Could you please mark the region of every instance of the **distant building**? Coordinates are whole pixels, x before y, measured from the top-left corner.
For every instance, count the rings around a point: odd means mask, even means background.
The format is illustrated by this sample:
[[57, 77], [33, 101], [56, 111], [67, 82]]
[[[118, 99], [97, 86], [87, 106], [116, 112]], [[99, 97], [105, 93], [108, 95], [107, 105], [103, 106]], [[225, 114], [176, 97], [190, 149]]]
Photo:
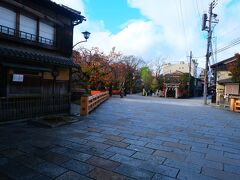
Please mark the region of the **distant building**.
[[177, 98], [183, 98], [197, 96], [202, 96], [203, 88], [203, 86], [201, 80], [197, 78], [192, 77], [189, 77], [189, 73], [185, 73], [178, 71], [173, 72], [175, 73], [164, 74], [166, 75], [162, 76], [163, 80], [163, 83], [162, 96], [166, 97]]
[[[187, 63], [183, 61], [179, 61], [181, 62], [174, 64], [168, 63], [164, 65], [163, 66], [163, 70], [162, 68], [163, 74], [164, 75], [174, 73], [178, 71], [184, 73], [189, 73], [189, 69], [190, 63]], [[198, 64], [196, 60], [192, 60], [191, 67], [191, 74], [193, 77], [197, 77], [197, 68]]]
[[165, 74], [163, 77], [164, 81], [163, 92], [163, 96], [165, 97], [176, 98], [183, 97], [181, 96], [186, 95], [187, 97], [187, 93], [186, 91], [182, 92], [180, 92], [180, 86], [181, 84], [180, 77], [185, 74], [179, 71], [175, 71], [174, 73]]
[[205, 70], [203, 69], [200, 73], [199, 78], [203, 83], [204, 81], [204, 76], [205, 78], [204, 72]]
[[76, 66], [71, 59], [73, 42], [73, 30], [74, 26], [80, 24], [85, 18], [81, 13], [65, 6], [56, 4], [50, 0], [23, 0], [1, 0], [0, 3], [0, 120], [6, 120], [28, 118], [48, 114], [69, 112], [70, 108], [70, 91], [71, 73], [72, 67]]
[[178, 98], [182, 97], [201, 96], [202, 94], [202, 85], [201, 80], [197, 78], [197, 68], [198, 64], [196, 60], [192, 60], [191, 67], [191, 76], [189, 79], [190, 64], [182, 61], [176, 64], [172, 64], [170, 63], [163, 65], [163, 74], [164, 84], [163, 96], [166, 97], [171, 97]]

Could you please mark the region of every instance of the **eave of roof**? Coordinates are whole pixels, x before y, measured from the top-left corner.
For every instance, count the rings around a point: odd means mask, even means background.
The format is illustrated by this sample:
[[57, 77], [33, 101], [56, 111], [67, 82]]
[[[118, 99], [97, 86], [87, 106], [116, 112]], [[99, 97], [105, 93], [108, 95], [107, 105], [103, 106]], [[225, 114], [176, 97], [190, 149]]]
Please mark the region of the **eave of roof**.
[[226, 78], [228, 79], [224, 79], [217, 81], [219, 84], [232, 83], [232, 81], [233, 83], [232, 78]]
[[39, 52], [31, 50], [25, 50], [18, 48], [8, 47], [0, 46], [0, 57], [15, 59], [20, 59], [26, 61], [24, 62], [29, 61], [44, 64], [49, 64], [58, 66], [71, 67], [79, 67], [78, 65], [73, 62], [71, 58], [62, 57], [62, 56], [51, 55], [43, 52]]
[[227, 64], [236, 60], [236, 57], [234, 56], [232, 57], [231, 57], [222, 61], [219, 62], [210, 66], [212, 68], [222, 65]]
[[79, 21], [81, 22], [86, 20], [86, 19], [82, 14], [81, 16], [81, 12], [76, 10], [64, 5], [60, 4], [57, 3], [52, 1], [53, 0], [41, 0], [41, 3], [45, 2], [46, 3], [49, 5], [53, 6], [53, 8], [56, 8], [60, 10], [65, 13], [66, 13], [71, 17], [73, 21]]
[[62, 8], [62, 9], [70, 14], [71, 14], [72, 18], [74, 18], [74, 20], [81, 20], [81, 22], [87, 19], [82, 15], [81, 16], [81, 12], [71, 8], [67, 6], [61, 4], [57, 4], [57, 3], [51, 1], [51, 3], [55, 4], [53, 5], [60, 7], [58, 8]]

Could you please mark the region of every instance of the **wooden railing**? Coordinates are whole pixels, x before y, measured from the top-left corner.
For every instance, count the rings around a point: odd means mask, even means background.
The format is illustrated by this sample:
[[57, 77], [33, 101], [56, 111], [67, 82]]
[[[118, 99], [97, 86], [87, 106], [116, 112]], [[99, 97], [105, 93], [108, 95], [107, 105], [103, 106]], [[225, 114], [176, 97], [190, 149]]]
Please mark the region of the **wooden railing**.
[[87, 95], [83, 95], [81, 98], [81, 108], [80, 115], [83, 116], [87, 115], [98, 106], [102, 103], [109, 98], [109, 92], [104, 92], [94, 95], [91, 96]]
[[39, 36], [29, 33], [17, 30], [6, 26], [0, 25], [0, 33], [8, 36], [14, 37], [19, 39], [23, 39], [39, 43], [46, 44], [52, 46], [56, 45], [55, 44], [55, 41], [52, 40], [44, 37]]
[[19, 119], [32, 118], [39, 116], [50, 114], [63, 113], [68, 113], [70, 109], [70, 96], [68, 95], [55, 95], [51, 96], [34, 96], [14, 97], [0, 98], [0, 122], [3, 121], [15, 120]]

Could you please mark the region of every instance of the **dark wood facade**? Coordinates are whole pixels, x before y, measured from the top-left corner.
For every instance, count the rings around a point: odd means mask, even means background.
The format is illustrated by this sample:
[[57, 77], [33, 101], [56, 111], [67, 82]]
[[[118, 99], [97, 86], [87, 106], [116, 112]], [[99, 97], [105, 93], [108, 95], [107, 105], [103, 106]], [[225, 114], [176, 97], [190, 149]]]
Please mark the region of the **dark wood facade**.
[[[72, 61], [71, 57], [72, 53], [73, 33], [74, 26], [81, 23], [85, 18], [79, 12], [64, 6], [55, 3], [49, 0], [2, 0], [0, 3], [0, 35], [0, 120], [6, 120], [32, 117], [45, 114], [54, 113], [61, 113], [68, 112], [70, 107], [70, 90], [71, 70], [73, 66], [77, 66]], [[2, 17], [5, 12], [6, 16]]]

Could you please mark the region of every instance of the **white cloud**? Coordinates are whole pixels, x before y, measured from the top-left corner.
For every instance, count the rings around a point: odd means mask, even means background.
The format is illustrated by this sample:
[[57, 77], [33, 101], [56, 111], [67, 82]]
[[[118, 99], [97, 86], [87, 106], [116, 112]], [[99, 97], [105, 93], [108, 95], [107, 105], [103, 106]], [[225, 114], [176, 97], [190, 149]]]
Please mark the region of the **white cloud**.
[[[86, 11], [82, 0], [54, 0], [56, 1], [81, 11], [87, 17], [87, 21], [75, 28], [74, 43], [84, 39], [83, 38], [81, 32], [87, 30], [92, 33], [88, 42], [80, 45], [87, 47], [91, 47], [96, 46], [108, 53], [112, 47], [116, 47], [117, 50], [127, 54], [131, 54], [142, 57], [147, 61], [151, 60], [159, 56], [170, 58], [172, 61], [187, 60], [186, 54], [187, 55], [191, 49], [195, 56], [204, 56], [206, 52], [206, 39], [202, 38], [206, 36], [206, 32], [201, 32], [201, 16], [203, 12], [207, 12], [210, 0], [149, 0], [127, 0], [130, 7], [139, 9], [142, 15], [146, 17], [149, 20], [141, 20], [131, 19], [122, 25], [122, 30], [115, 34], [106, 29], [104, 24], [104, 20], [92, 21], [90, 17], [85, 13]], [[213, 11], [218, 14], [220, 21], [216, 28], [216, 33], [218, 37], [218, 47], [224, 46], [233, 39], [237, 38], [239, 26], [235, 25], [240, 21], [240, 17], [238, 14], [240, 7], [240, 2], [235, 6], [225, 6], [232, 0], [221, 0]], [[239, 46], [238, 46], [218, 55], [219, 59], [230, 57], [237, 51]], [[199, 59], [199, 64], [203, 67], [206, 59]]]
[[[182, 57], [184, 59], [184, 53], [192, 50], [195, 56], [203, 56], [206, 52], [206, 39], [202, 38], [206, 36], [206, 32], [201, 32], [201, 16], [204, 11], [207, 12], [209, 4], [212, 0], [170, 0], [166, 1], [152, 0], [127, 0], [131, 7], [138, 8], [141, 12], [144, 15], [150, 19], [155, 23], [163, 28], [164, 43], [168, 44], [168, 50], [164, 50], [166, 54], [169, 55], [168, 51], [172, 52], [171, 57], [176, 60]], [[215, 27], [217, 37], [218, 47], [226, 46], [230, 41], [237, 38], [240, 26], [235, 25], [240, 21], [240, 17], [238, 14], [240, 7], [240, 2], [235, 1], [235, 4], [232, 6], [227, 6], [232, 0], [220, 0], [214, 10], [214, 12], [218, 14], [218, 18], [220, 19], [219, 24]], [[240, 46], [236, 46], [218, 55], [219, 60], [232, 56], [234, 53], [239, 52]], [[204, 66], [205, 59], [199, 60], [200, 66]], [[185, 25], [185, 33], [183, 27]], [[227, 30], [230, 33], [226, 33]]]
[[72, 8], [78, 11], [80, 11], [84, 16], [85, 12], [85, 8], [84, 4], [82, 0], [51, 0], [59, 4], [63, 4], [64, 5]]
[[164, 1], [154, 0], [143, 1], [133, 0], [128, 0], [129, 6], [140, 9], [141, 13], [150, 19], [155, 23], [162, 28], [162, 32], [161, 36], [163, 37], [163, 42], [165, 45], [164, 52], [163, 56], [170, 56], [174, 60], [186, 59], [186, 55], [190, 53], [188, 52], [192, 49], [195, 54], [201, 54], [204, 49], [197, 46], [203, 47], [204, 41], [201, 40], [200, 23], [200, 18], [195, 8], [196, 4], [193, 3], [196, 1], [188, 0], [179, 1], [173, 0]]
[[[240, 16], [238, 13], [240, 9], [240, 2], [235, 1], [235, 4], [229, 5], [230, 2], [233, 2], [233, 0], [223, 0], [223, 2], [217, 6], [215, 12], [218, 14], [219, 22], [216, 27], [215, 35], [216, 34], [217, 35], [217, 39], [218, 43], [217, 44], [218, 48], [220, 48], [224, 47], [229, 44], [233, 40], [238, 39], [236, 38], [240, 39], [239, 32], [239, 30], [240, 26], [238, 22], [240, 21]], [[218, 54], [218, 61], [228, 58], [234, 55], [235, 53], [240, 52], [240, 44]]]

